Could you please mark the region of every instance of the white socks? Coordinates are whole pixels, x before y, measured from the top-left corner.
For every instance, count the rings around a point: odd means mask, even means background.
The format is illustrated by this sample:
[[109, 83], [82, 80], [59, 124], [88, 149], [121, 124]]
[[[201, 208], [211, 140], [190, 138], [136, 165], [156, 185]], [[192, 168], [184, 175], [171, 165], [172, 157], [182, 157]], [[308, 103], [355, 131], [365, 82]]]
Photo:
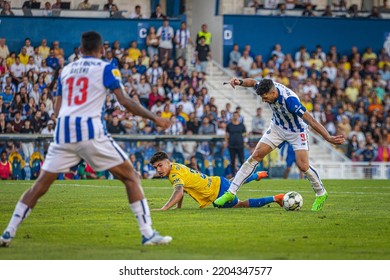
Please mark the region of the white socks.
[[6, 231], [10, 232], [11, 236], [14, 237], [17, 229], [24, 219], [30, 214], [31, 210], [28, 206], [20, 201], [16, 204], [16, 206], [10, 221], [7, 227]]
[[130, 204], [130, 207], [134, 214], [138, 222], [141, 234], [147, 238], [149, 238], [153, 235], [152, 222], [150, 212], [150, 210], [146, 199], [144, 197], [144, 199], [134, 202]]
[[228, 191], [236, 195], [236, 194], [238, 190], [241, 186], [253, 173], [257, 166], [258, 162], [250, 156], [244, 163], [239, 170], [232, 181]]
[[314, 191], [315, 191], [316, 195], [319, 196], [323, 195], [325, 193], [325, 189], [319, 176], [317, 171], [311, 166], [308, 167], [310, 168], [306, 171], [304, 173], [310, 182]]

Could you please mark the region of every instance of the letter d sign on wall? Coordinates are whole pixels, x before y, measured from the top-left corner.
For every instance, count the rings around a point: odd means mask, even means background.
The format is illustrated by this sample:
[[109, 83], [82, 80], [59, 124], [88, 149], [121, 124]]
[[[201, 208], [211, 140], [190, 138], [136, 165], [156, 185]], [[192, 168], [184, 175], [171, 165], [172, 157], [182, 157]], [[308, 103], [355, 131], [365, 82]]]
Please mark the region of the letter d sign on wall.
[[224, 25], [223, 28], [223, 45], [232, 45], [234, 44], [233, 35], [233, 25]]

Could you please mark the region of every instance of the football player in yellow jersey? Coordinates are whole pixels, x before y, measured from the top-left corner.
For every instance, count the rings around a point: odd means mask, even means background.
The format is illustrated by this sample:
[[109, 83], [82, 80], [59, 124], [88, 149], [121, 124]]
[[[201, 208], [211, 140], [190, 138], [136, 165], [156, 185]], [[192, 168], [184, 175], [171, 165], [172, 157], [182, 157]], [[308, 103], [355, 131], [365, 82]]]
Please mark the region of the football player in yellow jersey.
[[[157, 152], [152, 157], [150, 162], [156, 170], [159, 176], [168, 178], [174, 189], [172, 196], [164, 206], [159, 210], [167, 210], [176, 205], [181, 209], [184, 192], [191, 196], [200, 206], [201, 209], [213, 203], [215, 199], [224, 194], [230, 185], [230, 181], [224, 177], [214, 176], [208, 176], [181, 164], [171, 162], [165, 152]], [[225, 204], [222, 208], [253, 207], [261, 207], [270, 203], [275, 202], [282, 206], [282, 202], [284, 194], [278, 194], [278, 195], [261, 198], [251, 198], [242, 202], [236, 197], [230, 202]], [[267, 176], [267, 172], [262, 171], [253, 174], [247, 179], [246, 183], [254, 180], [258, 181]]]

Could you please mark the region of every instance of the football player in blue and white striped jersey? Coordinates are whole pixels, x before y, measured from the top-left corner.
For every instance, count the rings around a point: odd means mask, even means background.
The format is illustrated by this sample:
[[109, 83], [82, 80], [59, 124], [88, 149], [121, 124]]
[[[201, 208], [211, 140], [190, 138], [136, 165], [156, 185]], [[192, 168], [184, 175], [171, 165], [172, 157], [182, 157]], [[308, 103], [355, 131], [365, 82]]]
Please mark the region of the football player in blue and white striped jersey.
[[132, 113], [149, 119], [155, 122], [156, 126], [161, 126], [164, 130], [170, 126], [169, 120], [158, 117], [128, 97], [122, 84], [120, 72], [110, 64], [100, 59], [103, 48], [102, 36], [98, 33], [91, 31], [83, 33], [81, 40], [81, 49], [83, 53], [83, 57], [76, 61], [71, 63], [63, 68], [58, 83], [58, 88], [55, 106], [55, 113], [58, 117], [54, 140], [50, 146], [39, 176], [31, 188], [24, 193], [16, 206], [10, 221], [0, 240], [0, 247], [9, 246], [16, 233], [17, 228], [28, 215], [36, 204], [39, 198], [45, 194], [56, 179], [59, 173], [69, 172], [70, 168], [77, 165], [82, 159], [89, 163], [94, 170], [98, 171], [109, 170], [114, 176], [125, 184], [130, 207], [137, 219], [142, 237], [142, 245], [151, 245], [168, 244], [173, 239], [169, 236], [162, 236], [152, 229], [152, 222], [149, 207], [141, 186], [139, 178], [125, 153], [106, 131], [102, 118], [102, 109], [106, 99], [107, 89], [113, 91], [119, 103]]
[[328, 195], [316, 170], [309, 164], [308, 147], [308, 138], [307, 129], [308, 125], [321, 135], [327, 142], [337, 145], [342, 144], [345, 140], [343, 135], [331, 136], [322, 125], [315, 120], [301, 103], [297, 95], [290, 89], [279, 83], [275, 83], [270, 79], [264, 79], [259, 82], [253, 79], [244, 79], [232, 78], [230, 84], [234, 89], [236, 86], [253, 87], [264, 102], [268, 103], [273, 113], [273, 117], [270, 126], [257, 145], [253, 153], [241, 167], [231, 184], [229, 190], [222, 196], [217, 199], [214, 203], [221, 207], [226, 203], [232, 200], [240, 187], [245, 181], [254, 171], [258, 163], [267, 155], [277, 147], [286, 141], [292, 145], [296, 156], [296, 163], [298, 167], [306, 176], [310, 182], [316, 194], [316, 198], [312, 207], [312, 211], [321, 211]]

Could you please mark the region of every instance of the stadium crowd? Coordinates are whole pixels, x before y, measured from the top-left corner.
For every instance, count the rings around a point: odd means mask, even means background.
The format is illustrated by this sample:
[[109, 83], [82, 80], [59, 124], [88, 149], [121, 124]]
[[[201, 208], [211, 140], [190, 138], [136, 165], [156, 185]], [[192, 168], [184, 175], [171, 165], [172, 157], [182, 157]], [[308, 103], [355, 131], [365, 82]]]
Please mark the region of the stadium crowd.
[[[348, 141], [340, 149], [354, 161], [390, 161], [390, 57], [384, 48], [377, 54], [369, 47], [363, 52], [352, 46], [349, 54], [339, 54], [336, 44], [324, 51], [320, 45], [313, 47], [300, 46], [295, 54], [284, 53], [282, 45], [276, 44], [271, 54], [254, 54], [248, 44], [241, 49], [236, 44], [230, 54], [229, 69], [237, 76], [257, 79], [270, 78], [291, 88], [299, 95], [302, 103], [312, 114], [332, 135], [342, 133]], [[234, 112], [238, 112], [239, 122], [244, 123], [239, 106], [233, 110], [228, 102], [224, 108], [218, 108], [208, 91], [206, 65], [211, 56], [210, 48], [211, 34], [206, 30], [208, 25], [204, 24], [193, 42], [184, 22], [177, 31], [169, 26], [169, 20], [165, 18], [159, 28], [150, 27], [145, 48], [141, 50], [134, 39], [126, 48], [118, 42], [105, 42], [102, 59], [119, 68], [126, 93], [132, 98], [158, 115], [171, 120], [171, 126], [166, 130], [162, 130], [149, 121], [132, 115], [117, 102], [113, 94], [108, 94], [104, 108], [107, 131], [112, 134], [173, 135], [225, 135]], [[0, 38], [0, 134], [53, 134], [57, 122], [53, 110], [53, 98], [57, 90], [57, 82], [52, 76], [66, 64], [76, 60], [82, 55], [77, 47], [71, 55], [65, 55], [60, 41], [47, 42], [43, 37], [40, 44], [33, 46], [30, 39], [26, 38], [21, 50], [9, 50], [5, 38]], [[193, 161], [195, 154], [206, 158], [220, 152], [228, 161], [227, 144], [189, 141], [181, 142], [130, 142], [122, 141], [121, 144], [140, 173], [145, 178], [154, 176], [154, 169], [146, 163], [155, 152], [162, 149], [172, 155], [176, 155], [179, 162]], [[34, 159], [41, 163], [49, 142], [35, 142], [2, 141], [0, 147], [2, 153], [0, 178], [5, 179], [12, 177], [3, 170], [10, 160], [19, 160], [19, 167], [27, 164], [32, 168]], [[246, 128], [250, 135], [262, 135], [265, 123], [259, 108], [253, 117], [252, 128]], [[89, 168], [84, 166], [82, 175], [64, 174], [64, 178], [107, 178], [107, 174], [91, 175]], [[188, 44], [194, 44], [196, 52], [190, 64], [186, 52]], [[246, 143], [246, 153], [250, 154], [251, 144]], [[29, 178], [34, 178], [32, 170]]]

